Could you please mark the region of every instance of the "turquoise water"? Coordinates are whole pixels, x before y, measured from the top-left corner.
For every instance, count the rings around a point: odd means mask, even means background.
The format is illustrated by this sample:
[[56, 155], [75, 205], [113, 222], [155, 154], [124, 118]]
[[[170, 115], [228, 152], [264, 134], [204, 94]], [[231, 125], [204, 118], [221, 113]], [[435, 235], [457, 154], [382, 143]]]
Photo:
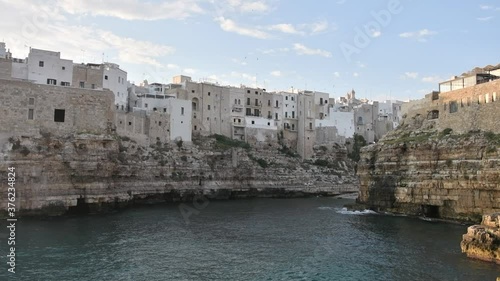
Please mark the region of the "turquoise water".
[[19, 220], [17, 232], [17, 274], [7, 274], [6, 257], [6, 243], [2, 242], [2, 270], [0, 280], [52, 280], [368, 280], [459, 280], [478, 281], [493, 280], [500, 275], [500, 266], [468, 259], [460, 251], [459, 242], [467, 226], [423, 221], [412, 218], [345, 212], [340, 208], [350, 200], [328, 198], [304, 199], [267, 199], [211, 202], [197, 214], [191, 216], [187, 225], [176, 204], [129, 209], [122, 212], [106, 215], [36, 220]]

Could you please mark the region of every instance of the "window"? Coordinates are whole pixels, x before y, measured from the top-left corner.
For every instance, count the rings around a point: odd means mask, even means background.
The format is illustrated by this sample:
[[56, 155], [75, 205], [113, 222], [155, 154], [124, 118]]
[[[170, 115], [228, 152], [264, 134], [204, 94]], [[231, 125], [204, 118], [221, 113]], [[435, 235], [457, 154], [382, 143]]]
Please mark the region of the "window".
[[454, 113], [458, 111], [458, 105], [456, 101], [451, 101], [449, 104], [449, 111], [450, 113]]
[[328, 102], [329, 101], [325, 99], [324, 103], [327, 104]]
[[237, 104], [237, 99], [235, 99], [234, 104]]
[[166, 113], [167, 109], [165, 108], [163, 108], [163, 112]]
[[79, 84], [80, 88], [84, 88], [85, 86], [85, 82], [80, 82]]
[[250, 90], [247, 90], [247, 93], [250, 93]]
[[251, 109], [250, 108], [246, 108], [246, 116], [251, 116]]
[[132, 126], [132, 122], [128, 122], [129, 127], [131, 124]]
[[34, 105], [35, 101], [35, 99], [33, 98], [29, 98], [28, 101], [29, 106], [30, 105]]
[[313, 123], [309, 123], [309, 129], [312, 130], [313, 129], [312, 124]]
[[286, 96], [285, 99], [288, 100], [288, 96]]
[[209, 104], [207, 107], [209, 111], [211, 107], [211, 106]]
[[275, 120], [278, 120], [278, 113], [275, 113]]
[[50, 85], [57, 85], [57, 83], [55, 79], [47, 79], [47, 84]]
[[255, 124], [255, 121], [251, 121], [252, 124]]
[[268, 122], [267, 125], [270, 126], [270, 122]]
[[70, 85], [70, 83], [68, 82], [61, 82], [61, 86], [64, 86], [69, 87]]
[[195, 132], [197, 130], [197, 126], [195, 124], [194, 128]]
[[255, 99], [255, 106], [258, 106], [259, 105], [258, 100], [259, 99]]
[[278, 108], [279, 106], [279, 104], [277, 100], [276, 102], [275, 105], [276, 103], [275, 107]]
[[65, 70], [66, 69], [65, 66], [62, 66], [62, 70]]
[[295, 127], [293, 123], [292, 126], [292, 130], [295, 130]]
[[295, 118], [295, 111], [292, 111], [292, 118]]
[[323, 105], [323, 98], [320, 98], [320, 105]]
[[285, 112], [285, 118], [288, 118], [288, 112]]
[[271, 100], [268, 100], [268, 106], [271, 106]]
[[91, 88], [94, 89], [96, 88], [96, 85], [95, 84], [91, 84]]
[[162, 124], [161, 120], [160, 122], [159, 120], [158, 125], [161, 126]]
[[34, 118], [34, 109], [28, 109], [28, 120], [33, 120]]
[[184, 107], [181, 107], [181, 115], [184, 115]]
[[254, 109], [254, 116], [260, 116], [260, 110], [256, 109]]
[[212, 95], [210, 94], [212, 93], [208, 92], [208, 96]]
[[44, 61], [39, 61], [39, 67], [44, 67]]
[[63, 109], [55, 109], [54, 114], [54, 122], [64, 122], [65, 120], [65, 110]]
[[247, 98], [247, 105], [250, 105], [251, 103], [251, 99], [249, 98]]
[[108, 80], [108, 75], [105, 75], [104, 78], [106, 80]]
[[145, 108], [148, 108], [148, 104], [146, 102], [144, 105]]
[[258, 91], [255, 91], [255, 94], [258, 94]]
[[291, 97], [291, 101], [294, 101], [294, 97]]
[[195, 93], [195, 90], [192, 90], [192, 93]]
[[240, 105], [241, 104], [241, 100], [239, 98], [238, 100], [238, 104]]

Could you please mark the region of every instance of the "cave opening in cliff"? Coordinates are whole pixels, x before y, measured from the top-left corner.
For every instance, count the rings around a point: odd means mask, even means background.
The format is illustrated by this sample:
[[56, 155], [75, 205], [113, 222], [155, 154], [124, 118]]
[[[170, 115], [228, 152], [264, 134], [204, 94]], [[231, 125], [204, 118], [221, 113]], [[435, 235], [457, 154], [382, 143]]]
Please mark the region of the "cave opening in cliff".
[[429, 205], [421, 205], [423, 217], [424, 216], [430, 218], [440, 218], [439, 206]]
[[75, 206], [69, 207], [68, 212], [69, 214], [76, 215], [83, 215], [88, 214], [90, 213], [90, 209], [88, 204], [85, 202], [85, 198], [78, 198], [77, 201], [77, 205]]

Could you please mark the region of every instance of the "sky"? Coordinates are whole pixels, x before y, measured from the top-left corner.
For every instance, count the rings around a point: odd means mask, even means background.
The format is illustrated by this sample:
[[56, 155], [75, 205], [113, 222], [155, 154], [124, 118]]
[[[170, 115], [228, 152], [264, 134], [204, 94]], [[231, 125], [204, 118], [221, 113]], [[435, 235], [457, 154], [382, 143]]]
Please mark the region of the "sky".
[[115, 62], [128, 73], [128, 80], [137, 84], [146, 79], [150, 82], [170, 83], [175, 75], [189, 75], [196, 81], [206, 81], [235, 86], [257, 86], [272, 91], [303, 89], [327, 92], [333, 97], [343, 96], [353, 88], [359, 97], [374, 100], [397, 99], [401, 100], [418, 99], [438, 87], [438, 83], [479, 66], [500, 64], [500, 1], [496, 0], [439, 0], [334, 0], [330, 1], [238, 0], [34, 0], [0, 0], [0, 41], [4, 41], [15, 57], [26, 58], [30, 47], [61, 52], [61, 57], [79, 63]]

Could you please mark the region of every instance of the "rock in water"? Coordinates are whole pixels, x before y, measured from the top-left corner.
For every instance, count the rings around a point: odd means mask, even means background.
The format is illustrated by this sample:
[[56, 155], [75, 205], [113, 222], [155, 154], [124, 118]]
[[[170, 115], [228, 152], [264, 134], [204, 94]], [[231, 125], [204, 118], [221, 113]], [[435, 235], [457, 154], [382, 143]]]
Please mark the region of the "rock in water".
[[[467, 254], [468, 257], [496, 263], [500, 265], [500, 213], [495, 213], [491, 215], [484, 215], [482, 220], [481, 225], [475, 225], [468, 227], [467, 233], [463, 235], [461, 246], [462, 252]], [[500, 281], [500, 277], [496, 280]]]

